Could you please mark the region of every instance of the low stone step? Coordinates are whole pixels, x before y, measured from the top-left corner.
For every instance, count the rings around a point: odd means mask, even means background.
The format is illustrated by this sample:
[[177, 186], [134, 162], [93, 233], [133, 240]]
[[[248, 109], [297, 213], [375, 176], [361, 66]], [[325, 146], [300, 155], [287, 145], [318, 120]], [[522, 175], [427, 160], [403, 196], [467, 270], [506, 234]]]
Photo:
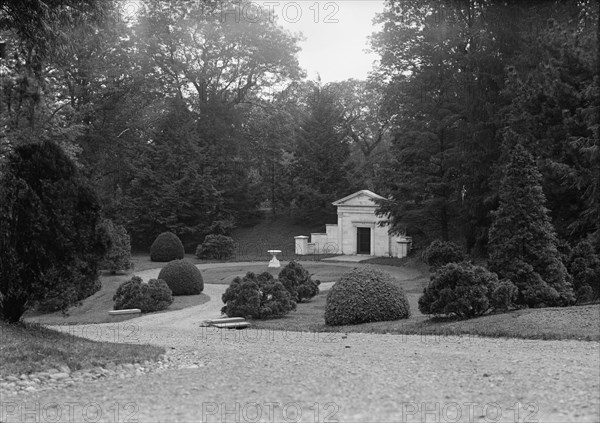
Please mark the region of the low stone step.
[[245, 322], [240, 322], [222, 323], [212, 324], [212, 326], [222, 329], [242, 329], [247, 328], [250, 326], [250, 322], [244, 321]]
[[206, 323], [212, 324], [225, 323], [244, 322], [246, 321], [246, 319], [241, 317], [234, 317], [230, 318], [223, 318], [207, 320]]
[[125, 309], [121, 310], [112, 310], [107, 313], [110, 315], [116, 316], [121, 315], [135, 314], [139, 314], [141, 313], [141, 309]]

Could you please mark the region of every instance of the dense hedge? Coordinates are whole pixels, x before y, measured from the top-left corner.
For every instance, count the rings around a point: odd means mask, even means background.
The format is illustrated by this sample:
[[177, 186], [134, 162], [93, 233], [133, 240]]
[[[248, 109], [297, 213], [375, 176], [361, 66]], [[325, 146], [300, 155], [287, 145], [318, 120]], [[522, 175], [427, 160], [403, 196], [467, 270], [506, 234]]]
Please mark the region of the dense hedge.
[[585, 303], [600, 298], [600, 257], [595, 253], [593, 245], [589, 241], [583, 240], [578, 243], [569, 254], [568, 261], [568, 269], [573, 278], [573, 287], [576, 293], [577, 303]]
[[100, 225], [102, 231], [107, 238], [107, 243], [109, 247], [100, 266], [102, 269], [109, 270], [114, 274], [118, 271], [128, 270], [132, 268], [133, 264], [131, 260], [131, 251], [130, 238], [125, 228], [121, 225], [115, 225], [111, 219], [103, 219]]
[[299, 263], [295, 261], [290, 261], [280, 272], [278, 276], [279, 281], [283, 284], [290, 294], [294, 301], [299, 302], [310, 299], [317, 295], [319, 291], [320, 280], [313, 280], [306, 269]]
[[222, 300], [225, 305], [220, 311], [230, 317], [240, 317], [258, 319], [263, 319], [283, 316], [296, 309], [296, 303], [281, 282], [275, 279], [271, 274], [267, 272], [257, 275], [249, 271], [243, 278], [236, 277], [222, 296]]
[[431, 277], [430, 283], [419, 300], [419, 309], [423, 314], [456, 316], [462, 318], [470, 318], [482, 315], [492, 309], [507, 309], [512, 307], [517, 295], [517, 287], [509, 281], [499, 281], [497, 275], [482, 267], [463, 262], [464, 263], [450, 263], [437, 270]]
[[156, 238], [151, 247], [150, 252], [151, 261], [162, 262], [168, 262], [174, 260], [183, 259], [185, 254], [184, 247], [180, 239], [172, 232], [163, 232]]
[[101, 205], [92, 187], [62, 148], [53, 142], [19, 144], [9, 153], [0, 155], [0, 243], [0, 318], [10, 323], [19, 321], [25, 311], [36, 304], [47, 310], [64, 310], [100, 289], [98, 277], [98, 266], [108, 247], [99, 229]]
[[160, 279], [151, 279], [145, 284], [140, 277], [134, 276], [130, 280], [123, 283], [119, 286], [113, 298], [115, 310], [138, 308], [143, 312], [150, 312], [163, 310], [169, 307], [173, 301], [172, 293], [166, 282]]
[[204, 285], [202, 274], [196, 266], [188, 261], [184, 260], [173, 260], [166, 265], [160, 272], [158, 278], [164, 280], [172, 291], [172, 295], [176, 296], [183, 295], [194, 295], [199, 294], [203, 291]]
[[232, 257], [235, 249], [235, 244], [233, 238], [223, 235], [216, 235], [212, 234], [206, 236], [203, 243], [197, 246], [196, 257], [203, 259], [208, 259], [225, 260]]
[[427, 248], [424, 252], [422, 257], [424, 262], [428, 264], [432, 272], [449, 263], [456, 263], [464, 261], [464, 255], [460, 247], [454, 243], [448, 241], [434, 240]]
[[409, 304], [402, 289], [396, 285], [396, 280], [389, 274], [370, 267], [357, 268], [342, 276], [340, 280], [334, 284], [327, 296], [325, 315], [325, 324], [330, 325], [347, 325], [371, 322], [404, 319], [410, 316]]

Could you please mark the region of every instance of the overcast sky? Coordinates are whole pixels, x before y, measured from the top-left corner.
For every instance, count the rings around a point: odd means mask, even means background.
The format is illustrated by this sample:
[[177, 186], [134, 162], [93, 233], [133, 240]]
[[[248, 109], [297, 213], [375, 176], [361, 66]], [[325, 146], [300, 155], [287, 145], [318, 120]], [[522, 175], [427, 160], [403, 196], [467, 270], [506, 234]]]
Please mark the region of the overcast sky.
[[299, 54], [300, 65], [307, 70], [308, 79], [316, 79], [318, 72], [323, 82], [329, 82], [342, 80], [350, 78], [365, 79], [372, 68], [372, 62], [377, 59], [377, 55], [364, 53], [368, 45], [368, 37], [378, 29], [372, 25], [372, 21], [376, 14], [383, 11], [384, 5], [384, 0], [344, 0], [334, 1], [281, 1], [265, 2], [279, 18], [277, 23], [294, 32], [302, 32], [307, 39], [301, 43], [302, 50]]

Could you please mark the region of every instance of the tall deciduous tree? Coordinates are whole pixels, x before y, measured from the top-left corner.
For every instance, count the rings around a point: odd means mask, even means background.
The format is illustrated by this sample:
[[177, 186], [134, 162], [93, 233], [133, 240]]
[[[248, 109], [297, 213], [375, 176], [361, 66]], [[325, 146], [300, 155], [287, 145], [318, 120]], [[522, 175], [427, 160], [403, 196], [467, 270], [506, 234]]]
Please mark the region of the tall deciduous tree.
[[[541, 185], [542, 177], [531, 154], [517, 141], [510, 155], [510, 160], [506, 165], [500, 189], [500, 206], [494, 214], [494, 221], [490, 229], [490, 250], [489, 267], [501, 277], [511, 280], [519, 289], [518, 302], [531, 306], [570, 305], [574, 299], [570, 278], [557, 250], [557, 237], [545, 204], [545, 198]], [[506, 138], [510, 141], [514, 134], [507, 132]]]

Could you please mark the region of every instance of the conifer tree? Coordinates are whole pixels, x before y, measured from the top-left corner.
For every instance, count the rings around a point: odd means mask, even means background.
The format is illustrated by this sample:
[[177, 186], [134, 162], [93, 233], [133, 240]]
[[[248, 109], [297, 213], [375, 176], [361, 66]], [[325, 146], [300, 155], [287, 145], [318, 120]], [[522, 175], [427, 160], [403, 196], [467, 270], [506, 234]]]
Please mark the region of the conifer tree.
[[[518, 142], [512, 150], [501, 181], [500, 192], [500, 206], [494, 214], [494, 221], [490, 229], [490, 247], [489, 266], [491, 271], [495, 272], [502, 278], [510, 279], [519, 289], [518, 303], [533, 306], [567, 305], [572, 303], [574, 298], [569, 276], [557, 250], [557, 237], [549, 216], [549, 211], [545, 206], [545, 198], [541, 185], [541, 175], [532, 155]], [[507, 137], [514, 137], [509, 131]]]

